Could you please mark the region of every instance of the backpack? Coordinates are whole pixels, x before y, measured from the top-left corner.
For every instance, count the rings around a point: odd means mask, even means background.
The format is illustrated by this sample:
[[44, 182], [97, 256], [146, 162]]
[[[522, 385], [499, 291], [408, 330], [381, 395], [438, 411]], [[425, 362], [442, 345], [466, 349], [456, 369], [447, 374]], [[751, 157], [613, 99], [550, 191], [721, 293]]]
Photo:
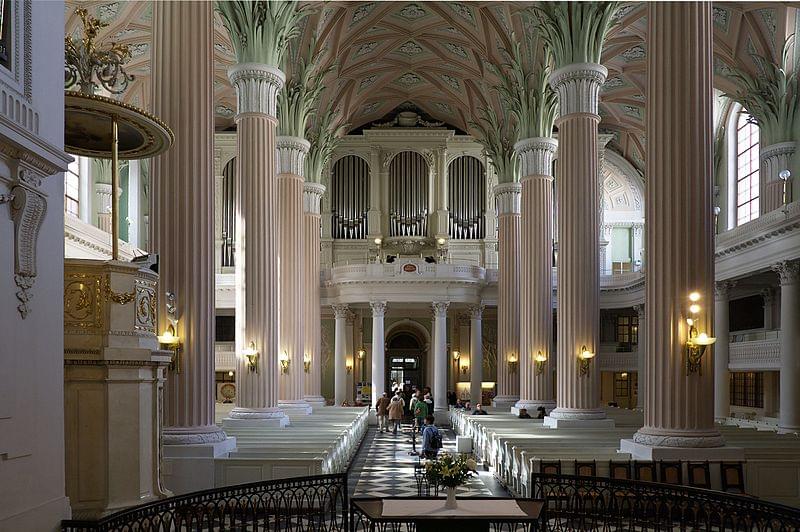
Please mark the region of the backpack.
[[441, 449], [443, 447], [443, 443], [441, 434], [437, 429], [433, 429], [431, 434], [430, 441], [431, 448], [435, 450]]

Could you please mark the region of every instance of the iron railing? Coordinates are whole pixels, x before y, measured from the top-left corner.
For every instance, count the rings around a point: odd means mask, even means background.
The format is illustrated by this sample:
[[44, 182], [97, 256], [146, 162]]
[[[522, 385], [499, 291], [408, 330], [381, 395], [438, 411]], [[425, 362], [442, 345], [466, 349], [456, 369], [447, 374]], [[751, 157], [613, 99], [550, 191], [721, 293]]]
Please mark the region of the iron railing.
[[232, 530], [242, 531], [279, 530], [289, 532], [310, 531], [321, 532], [342, 531], [348, 529], [347, 478], [344, 474], [273, 480], [207, 490], [169, 498], [115, 513], [98, 521], [62, 521], [62, 532], [100, 531], [127, 532], [225, 531]]
[[738, 495], [698, 488], [641, 481], [553, 474], [532, 474], [533, 496], [537, 499], [545, 499], [546, 529], [557, 531], [590, 530], [594, 532], [612, 531], [687, 530], [776, 531], [800, 531], [800, 509], [764, 501], [744, 495]]

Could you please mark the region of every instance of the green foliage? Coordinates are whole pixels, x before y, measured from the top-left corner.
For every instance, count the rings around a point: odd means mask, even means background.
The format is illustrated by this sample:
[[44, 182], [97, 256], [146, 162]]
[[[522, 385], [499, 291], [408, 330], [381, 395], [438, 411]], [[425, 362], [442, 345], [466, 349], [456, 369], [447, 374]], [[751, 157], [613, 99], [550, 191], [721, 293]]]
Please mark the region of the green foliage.
[[258, 63], [276, 67], [282, 64], [283, 57], [290, 40], [300, 33], [299, 23], [311, 12], [308, 6], [297, 7], [297, 0], [259, 0], [255, 1], [239, 0], [218, 0], [215, 5], [222, 17], [223, 22], [229, 32], [238, 63]]
[[338, 112], [330, 109], [322, 116], [307, 130], [306, 137], [311, 144], [309, 152], [305, 159], [305, 177], [307, 181], [319, 182], [324, 168], [330, 160], [335, 149], [348, 129], [349, 124], [335, 125]]
[[725, 95], [743, 106], [757, 122], [764, 146], [776, 143], [796, 140], [797, 131], [800, 126], [798, 106], [798, 70], [796, 66], [793, 72], [788, 72], [790, 48], [796, 37], [792, 34], [784, 44], [780, 66], [762, 55], [754, 55], [753, 58], [759, 71], [756, 77], [739, 68], [733, 68], [730, 76], [741, 88], [734, 93]]
[[555, 68], [560, 68], [575, 63], [600, 63], [602, 49], [607, 33], [611, 26], [613, 17], [620, 7], [620, 2], [540, 2], [530, 8], [537, 21], [537, 27], [553, 57]]
[[481, 115], [478, 120], [469, 122], [470, 127], [474, 129], [476, 133], [475, 137], [482, 144], [494, 167], [500, 183], [515, 182], [519, 180], [519, 167], [518, 158], [513, 146], [518, 135], [518, 128], [514, 120], [503, 120], [502, 123], [492, 106], [477, 108]]
[[465, 484], [472, 475], [477, 466], [474, 460], [463, 455], [455, 456], [449, 453], [443, 452], [436, 461], [430, 461], [425, 464], [425, 472], [426, 478], [430, 484], [438, 485], [448, 487], [457, 487]]
[[314, 54], [315, 40], [311, 40], [306, 55], [299, 58], [296, 64], [292, 66], [292, 72], [287, 67], [285, 71], [290, 74], [285, 86], [278, 94], [277, 105], [278, 122], [277, 135], [284, 136], [304, 137], [309, 116], [316, 111], [320, 96], [326, 87], [323, 83], [324, 77], [334, 68], [318, 69], [319, 53]]
[[[513, 46], [511, 50], [504, 50], [510, 59], [498, 69], [501, 82], [496, 88], [504, 105], [510, 110], [517, 123], [519, 139], [551, 136], [557, 108], [557, 96], [547, 82], [549, 70], [545, 63], [536, 70], [526, 67], [521, 44], [512, 33]], [[527, 63], [532, 63], [532, 58]]]

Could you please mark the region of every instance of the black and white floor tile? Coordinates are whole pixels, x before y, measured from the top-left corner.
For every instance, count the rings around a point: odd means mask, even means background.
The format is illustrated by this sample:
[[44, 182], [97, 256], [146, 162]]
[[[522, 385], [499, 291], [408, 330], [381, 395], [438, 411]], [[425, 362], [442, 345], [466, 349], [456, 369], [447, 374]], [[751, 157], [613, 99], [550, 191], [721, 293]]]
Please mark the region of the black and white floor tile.
[[[403, 425], [403, 431], [395, 436], [390, 432], [381, 433], [375, 427], [371, 427], [366, 435], [360, 450], [354, 459], [349, 474], [348, 482], [352, 496], [391, 497], [418, 496], [417, 483], [414, 477], [414, 466], [419, 463], [419, 457], [409, 454], [412, 449], [410, 425]], [[505, 497], [509, 496], [489, 472], [481, 471], [466, 484], [458, 489], [457, 496], [491, 496]], [[444, 435], [443, 442], [445, 451], [455, 452], [455, 436], [449, 428], [441, 429]], [[419, 436], [416, 445], [420, 446]]]

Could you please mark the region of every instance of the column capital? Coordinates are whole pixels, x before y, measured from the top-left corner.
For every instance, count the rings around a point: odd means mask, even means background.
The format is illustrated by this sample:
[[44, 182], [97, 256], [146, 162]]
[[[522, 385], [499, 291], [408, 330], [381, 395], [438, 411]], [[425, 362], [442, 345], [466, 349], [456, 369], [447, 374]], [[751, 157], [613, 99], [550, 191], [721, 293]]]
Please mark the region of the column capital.
[[442, 318], [446, 317], [447, 310], [449, 306], [450, 302], [446, 301], [434, 301], [431, 305], [435, 318]]
[[345, 304], [332, 304], [331, 307], [334, 313], [335, 319], [344, 319], [348, 317], [350, 313], [349, 305]]
[[246, 113], [255, 113], [264, 114], [276, 120], [277, 114], [277, 95], [284, 85], [285, 81], [285, 75], [278, 67], [257, 63], [241, 63], [231, 67], [228, 71], [228, 76], [231, 83], [236, 89], [238, 106], [237, 111], [237, 116]]
[[513, 183], [502, 183], [495, 186], [494, 191], [499, 215], [510, 214], [521, 214], [521, 183], [511, 182]]
[[521, 140], [514, 145], [514, 149], [519, 157], [521, 166], [521, 176], [524, 179], [530, 176], [545, 176], [552, 179], [552, 162], [558, 143], [556, 139], [548, 137], [534, 137]]
[[305, 182], [303, 188], [304, 213], [321, 215], [320, 201], [326, 190], [325, 184], [312, 182]]
[[304, 177], [304, 162], [310, 148], [310, 142], [300, 137], [284, 136], [277, 136], [276, 141], [277, 166], [276, 169], [276, 174], [287, 174]]
[[728, 299], [730, 289], [736, 285], [736, 281], [726, 280], [715, 282], [714, 288], [715, 294], [715, 299], [720, 300]]
[[475, 320], [481, 320], [483, 311], [485, 310], [485, 306], [481, 304], [482, 305], [473, 305], [468, 308], [468, 312], [470, 316], [470, 319]]
[[633, 306], [633, 310], [637, 313], [639, 320], [641, 320], [645, 318], [645, 304], [638, 304]]
[[372, 301], [369, 303], [372, 310], [372, 314], [373, 318], [384, 318], [385, 314], [387, 303], [386, 301]]
[[800, 278], [800, 261], [793, 260], [791, 261], [783, 261], [773, 266], [772, 270], [779, 274], [781, 286], [786, 285], [795, 284]]
[[572, 63], [550, 73], [549, 82], [552, 88], [557, 92], [559, 99], [559, 116], [563, 117], [571, 114], [584, 113], [598, 115], [599, 93], [608, 73], [607, 69], [603, 65], [592, 63]]
[[765, 288], [760, 291], [760, 294], [764, 300], [765, 304], [772, 302], [775, 296], [775, 290], [772, 286]]

